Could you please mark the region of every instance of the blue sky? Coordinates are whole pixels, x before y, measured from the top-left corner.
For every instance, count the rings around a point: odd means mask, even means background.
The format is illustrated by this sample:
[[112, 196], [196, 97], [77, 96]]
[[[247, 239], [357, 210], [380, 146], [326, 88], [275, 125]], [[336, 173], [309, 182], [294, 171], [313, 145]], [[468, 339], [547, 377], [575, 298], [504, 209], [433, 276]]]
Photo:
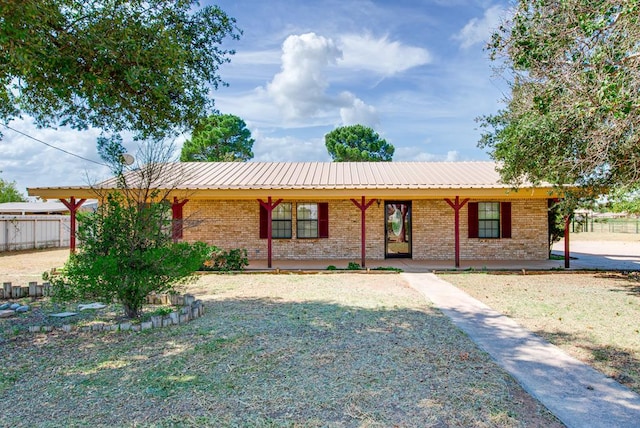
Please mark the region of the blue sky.
[[[244, 119], [253, 134], [255, 161], [330, 161], [324, 143], [324, 134], [339, 126], [360, 123], [371, 127], [396, 148], [394, 161], [488, 160], [488, 155], [477, 147], [480, 133], [474, 118], [498, 111], [508, 87], [502, 78], [495, 75], [484, 47], [485, 41], [506, 16], [508, 1], [456, 0], [400, 0], [390, 1], [346, 0], [316, 1], [272, 0], [223, 0], [214, 2], [236, 20], [243, 33], [241, 40], [225, 43], [238, 52], [219, 71], [228, 85], [213, 93], [219, 112], [234, 114]], [[0, 177], [17, 183], [19, 190], [25, 193], [25, 187], [80, 185], [106, 177], [107, 171], [94, 164], [55, 150], [3, 128], [4, 137], [0, 142]], [[95, 149], [96, 130], [81, 132], [65, 129], [36, 129], [28, 117], [9, 125], [49, 143], [89, 159], [99, 160]], [[186, 136], [176, 142], [179, 147]]]

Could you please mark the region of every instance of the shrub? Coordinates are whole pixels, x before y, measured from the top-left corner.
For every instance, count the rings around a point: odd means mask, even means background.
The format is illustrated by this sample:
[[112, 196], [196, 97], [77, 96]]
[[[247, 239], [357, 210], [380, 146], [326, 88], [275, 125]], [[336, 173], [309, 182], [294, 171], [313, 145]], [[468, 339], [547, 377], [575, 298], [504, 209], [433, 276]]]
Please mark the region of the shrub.
[[215, 246], [210, 246], [207, 258], [201, 266], [201, 270], [216, 271], [226, 272], [235, 271], [241, 271], [249, 265], [246, 249], [233, 249], [226, 251]]

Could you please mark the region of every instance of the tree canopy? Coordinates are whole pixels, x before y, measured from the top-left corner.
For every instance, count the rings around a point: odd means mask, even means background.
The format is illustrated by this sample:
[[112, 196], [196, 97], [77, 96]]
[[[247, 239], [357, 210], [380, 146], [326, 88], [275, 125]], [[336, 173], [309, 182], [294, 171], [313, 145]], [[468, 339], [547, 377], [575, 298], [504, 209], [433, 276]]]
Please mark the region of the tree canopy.
[[239, 38], [239, 32], [234, 21], [215, 5], [196, 9], [197, 0], [133, 0], [111, 1], [84, 0], [10, 0], [0, 2], [0, 117], [5, 123], [23, 114], [31, 115], [39, 126], [66, 125], [76, 129], [99, 128], [109, 133], [130, 131], [140, 138], [164, 136], [171, 132], [190, 129], [214, 107], [209, 91], [223, 83], [219, 75], [219, 66], [228, 61], [233, 52], [222, 47], [224, 38]]
[[512, 91], [505, 110], [478, 119], [485, 130], [479, 145], [488, 148], [493, 158], [501, 163], [501, 172], [504, 180], [516, 184], [525, 180], [536, 183], [544, 180], [556, 185], [577, 184], [583, 195], [595, 194], [606, 188], [638, 183], [640, 176], [640, 0], [568, 0], [559, 2], [520, 0], [512, 18], [495, 32], [488, 47], [493, 60], [499, 60], [505, 75], [511, 79]]
[[9, 182], [1, 178], [0, 179], [0, 203], [13, 202], [23, 202], [27, 199], [16, 189], [16, 182]]
[[329, 154], [334, 162], [380, 161], [391, 161], [395, 150], [394, 146], [388, 143], [377, 134], [373, 129], [360, 125], [352, 125], [337, 128], [325, 135], [325, 144]]
[[246, 161], [254, 157], [252, 150], [254, 141], [251, 137], [251, 133], [242, 119], [234, 115], [228, 114], [212, 115], [203, 120], [197, 125], [192, 134], [192, 138], [184, 143], [181, 153], [180, 161]]

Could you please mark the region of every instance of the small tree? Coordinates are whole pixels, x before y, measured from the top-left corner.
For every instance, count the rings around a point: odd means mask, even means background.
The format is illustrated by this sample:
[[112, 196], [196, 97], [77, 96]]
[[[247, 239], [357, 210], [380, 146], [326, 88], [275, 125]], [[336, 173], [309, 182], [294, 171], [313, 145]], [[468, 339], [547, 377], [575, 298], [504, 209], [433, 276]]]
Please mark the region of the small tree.
[[391, 161], [395, 150], [394, 146], [388, 143], [377, 134], [373, 129], [360, 125], [352, 125], [337, 128], [325, 135], [325, 144], [329, 154], [334, 162], [382, 161]]
[[57, 297], [64, 300], [73, 300], [83, 298], [101, 299], [108, 302], [115, 301], [122, 303], [126, 317], [134, 318], [139, 316], [147, 295], [152, 292], [166, 292], [192, 279], [194, 273], [203, 263], [210, 250], [205, 243], [172, 243], [170, 207], [166, 198], [172, 186], [167, 189], [160, 188], [159, 183], [171, 183], [171, 178], [180, 176], [179, 171], [166, 171], [167, 162], [160, 162], [161, 158], [170, 153], [170, 149], [165, 150], [156, 145], [147, 146], [147, 152], [141, 152], [145, 161], [127, 172], [119, 159], [124, 152], [120, 140], [111, 140], [101, 140], [100, 151], [103, 158], [111, 163], [116, 174], [115, 189], [103, 190], [96, 188], [103, 201], [96, 212], [80, 217], [78, 236], [82, 244], [80, 251], [70, 257], [61, 276], [54, 279]]
[[565, 216], [562, 211], [561, 206], [557, 201], [549, 200], [548, 219], [548, 233], [549, 257], [551, 257], [552, 248], [554, 243], [560, 241], [564, 237], [565, 231]]
[[24, 196], [16, 189], [16, 182], [10, 182], [6, 181], [0, 177], [0, 203], [11, 202], [24, 202], [25, 200]]
[[222, 115], [213, 115], [200, 122], [193, 131], [192, 138], [184, 143], [181, 154], [180, 160], [184, 162], [189, 161], [246, 161], [253, 158], [252, 146], [255, 140], [251, 138], [251, 133], [242, 119], [229, 113]]

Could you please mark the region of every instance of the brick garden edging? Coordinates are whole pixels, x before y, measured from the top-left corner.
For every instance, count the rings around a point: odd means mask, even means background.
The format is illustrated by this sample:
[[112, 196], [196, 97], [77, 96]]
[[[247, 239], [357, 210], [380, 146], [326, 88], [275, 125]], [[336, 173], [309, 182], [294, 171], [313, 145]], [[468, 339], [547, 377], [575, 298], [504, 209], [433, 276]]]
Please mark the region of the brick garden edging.
[[130, 331], [135, 332], [166, 327], [173, 325], [180, 325], [201, 317], [205, 311], [204, 306], [201, 300], [196, 300], [194, 295], [188, 294], [183, 295], [169, 294], [164, 294], [158, 295], [154, 294], [147, 297], [148, 303], [163, 302], [159, 304], [164, 304], [175, 301], [183, 306], [164, 316], [159, 315], [153, 316], [147, 321], [135, 324], [129, 321], [111, 324], [103, 322], [82, 326], [76, 326], [72, 324], [65, 324], [60, 327], [50, 326], [29, 326], [29, 332], [33, 333], [59, 331], [67, 333], [75, 331], [84, 332], [119, 331]]

